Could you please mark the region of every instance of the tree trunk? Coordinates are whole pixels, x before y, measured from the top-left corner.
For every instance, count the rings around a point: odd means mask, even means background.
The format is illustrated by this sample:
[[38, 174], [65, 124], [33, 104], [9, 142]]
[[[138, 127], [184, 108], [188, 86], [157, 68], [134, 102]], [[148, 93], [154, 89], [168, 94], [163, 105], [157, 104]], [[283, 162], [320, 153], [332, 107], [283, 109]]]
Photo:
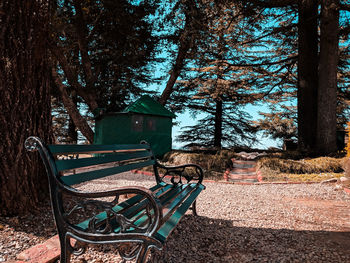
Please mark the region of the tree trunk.
[[215, 117], [214, 130], [214, 147], [219, 148], [221, 148], [222, 136], [222, 120], [223, 104], [222, 100], [218, 99], [216, 101]]
[[181, 71], [183, 68], [187, 53], [190, 48], [190, 43], [188, 39], [186, 38], [188, 37], [186, 31], [180, 43], [178, 53], [169, 78], [167, 82], [166, 86], [159, 99], [159, 103], [163, 105], [165, 105], [170, 96], [173, 91], [174, 86], [179, 75], [180, 75]]
[[315, 136], [317, 129], [317, 107], [318, 73], [318, 50], [317, 21], [318, 9], [317, 1], [311, 0], [299, 0], [298, 44], [298, 88], [297, 95], [298, 101], [297, 105], [298, 109], [298, 142], [300, 150], [306, 152], [315, 151]]
[[179, 47], [176, 59], [171, 71], [171, 73], [166, 86], [159, 99], [159, 104], [165, 105], [170, 96], [173, 91], [174, 86], [184, 66], [186, 58], [187, 58], [188, 52], [194, 44], [194, 39], [193, 35], [195, 30], [193, 27], [193, 13], [197, 13], [196, 6], [197, 5], [193, 5], [192, 1], [186, 1], [185, 3], [187, 7], [187, 11], [185, 11], [185, 24], [183, 32], [180, 38]]
[[0, 3], [0, 10], [2, 26], [0, 32], [0, 76], [1, 80], [0, 109], [0, 130], [1, 138], [0, 151], [1, 155], [0, 162], [0, 214], [8, 216], [22, 214], [33, 209], [42, 199], [47, 197], [48, 190], [46, 174], [38, 155], [26, 151], [24, 147], [25, 139], [32, 134], [39, 137], [48, 143], [51, 137], [50, 96], [49, 86], [50, 74], [48, 70], [46, 39], [50, 15], [49, 0], [38, 1], [6, 0]]
[[77, 108], [75, 103], [74, 102], [70, 97], [65, 87], [57, 74], [56, 70], [52, 67], [52, 75], [54, 80], [56, 84], [59, 89], [62, 100], [64, 107], [67, 111], [70, 117], [73, 121], [76, 126], [80, 131], [86, 138], [90, 143], [93, 143], [94, 133], [93, 131], [86, 120], [82, 116]]
[[339, 40], [338, 36], [339, 30], [339, 0], [323, 0], [321, 3], [321, 26], [320, 49], [319, 74], [318, 108], [317, 121], [317, 149], [320, 154], [325, 154], [337, 151], [336, 138], [336, 134], [337, 120], [336, 116], [337, 96], [337, 74], [339, 54], [338, 45]]
[[[78, 140], [78, 134], [76, 128], [76, 126], [72, 118], [72, 117], [69, 116], [68, 130], [68, 134], [69, 142], [73, 144], [76, 144]], [[77, 97], [74, 91], [73, 91], [71, 95], [72, 96], [72, 100], [76, 108], [77, 106], [78, 108], [77, 103]]]

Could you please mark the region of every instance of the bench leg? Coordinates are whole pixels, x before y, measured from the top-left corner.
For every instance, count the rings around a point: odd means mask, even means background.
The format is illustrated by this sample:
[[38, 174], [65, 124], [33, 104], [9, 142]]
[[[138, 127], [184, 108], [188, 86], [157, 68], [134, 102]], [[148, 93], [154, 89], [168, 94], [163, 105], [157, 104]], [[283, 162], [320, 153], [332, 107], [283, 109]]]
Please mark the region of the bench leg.
[[138, 255], [137, 260], [136, 262], [138, 263], [142, 263], [146, 262], [146, 261], [148, 254], [149, 251], [148, 246], [144, 245], [142, 245], [141, 250]]
[[191, 205], [190, 210], [192, 210], [194, 216], [197, 216], [198, 215], [196, 209], [196, 200], [192, 203], [192, 207]]
[[60, 259], [60, 263], [69, 263], [70, 261], [70, 257], [71, 255], [69, 247], [70, 245], [70, 238], [67, 236], [61, 236], [61, 235], [59, 236], [60, 240], [60, 246], [61, 250]]

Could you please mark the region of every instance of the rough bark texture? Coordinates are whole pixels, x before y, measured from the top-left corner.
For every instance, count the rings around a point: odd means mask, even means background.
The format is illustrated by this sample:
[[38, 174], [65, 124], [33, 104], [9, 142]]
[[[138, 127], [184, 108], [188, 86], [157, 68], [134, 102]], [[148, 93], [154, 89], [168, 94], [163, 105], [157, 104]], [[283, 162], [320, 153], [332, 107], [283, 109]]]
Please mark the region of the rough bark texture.
[[[76, 128], [77, 128], [73, 121], [72, 117], [69, 117], [68, 130], [68, 134], [69, 142], [72, 144], [76, 144], [78, 140], [78, 134]], [[77, 97], [74, 91], [72, 95], [72, 100], [76, 107], [77, 107]]]
[[159, 102], [160, 104], [165, 105], [170, 96], [173, 91], [174, 86], [179, 75], [180, 75], [181, 71], [183, 68], [187, 53], [190, 48], [190, 42], [187, 38], [187, 33], [184, 33], [185, 36], [182, 38], [179, 47], [178, 53], [169, 78], [167, 82], [166, 86], [160, 97]]
[[[159, 104], [165, 105], [174, 89], [174, 86], [185, 64], [186, 59], [189, 51], [194, 44], [195, 39], [194, 38], [194, 33], [195, 29], [191, 27], [193, 27], [192, 15], [186, 12], [186, 20], [183, 32], [181, 36], [177, 56], [175, 62], [173, 66], [168, 80], [166, 86], [159, 99]], [[186, 1], [187, 10], [192, 10], [196, 9], [195, 5], [190, 1]]]
[[90, 143], [93, 143], [94, 133], [87, 121], [83, 118], [78, 109], [76, 104], [73, 100], [69, 95], [67, 91], [65, 86], [63, 85], [61, 80], [59, 78], [55, 69], [52, 69], [52, 75], [59, 90], [61, 95], [63, 104], [68, 113], [70, 117], [73, 121], [76, 126], [87, 139]]
[[317, 148], [319, 153], [326, 154], [337, 150], [336, 139], [336, 132], [337, 120], [336, 116], [337, 96], [337, 73], [339, 54], [338, 46], [339, 20], [339, 0], [323, 0], [321, 3], [321, 26], [320, 49], [319, 74], [318, 108], [317, 123]]
[[214, 134], [214, 147], [221, 148], [222, 134], [222, 119], [223, 105], [222, 100], [216, 100], [215, 122], [214, 127], [215, 125]]
[[96, 98], [93, 93], [90, 92], [80, 85], [78, 81], [78, 75], [75, 70], [69, 63], [64, 55], [62, 55], [64, 51], [60, 48], [52, 43], [49, 47], [51, 52], [55, 58], [59, 63], [71, 87], [76, 91], [79, 96], [81, 96], [89, 107], [91, 111], [99, 107], [97, 103]]
[[318, 51], [317, 20], [318, 11], [317, 8], [317, 1], [311, 0], [300, 0], [299, 2], [298, 43], [298, 90], [297, 94], [298, 100], [298, 134], [299, 150], [309, 152], [315, 150], [315, 136], [317, 129], [317, 102], [318, 80]]
[[92, 91], [96, 78], [93, 73], [92, 67], [88, 52], [87, 33], [86, 23], [84, 21], [84, 17], [83, 12], [81, 6], [81, 0], [75, 0], [73, 1], [76, 12], [75, 21], [76, 30], [78, 38], [78, 43], [84, 71], [86, 77], [86, 81], [87, 89]]
[[0, 215], [12, 215], [23, 214], [28, 211], [32, 211], [39, 201], [46, 197], [48, 191], [46, 174], [37, 154], [27, 152], [24, 147], [25, 139], [31, 135], [38, 136], [49, 143], [51, 129], [49, 81], [50, 77], [47, 64], [46, 40], [49, 21], [49, 0], [38, 1], [7, 0], [0, 2], [0, 21], [1, 25], [0, 34], [0, 90], [0, 132], [1, 136], [0, 153]]

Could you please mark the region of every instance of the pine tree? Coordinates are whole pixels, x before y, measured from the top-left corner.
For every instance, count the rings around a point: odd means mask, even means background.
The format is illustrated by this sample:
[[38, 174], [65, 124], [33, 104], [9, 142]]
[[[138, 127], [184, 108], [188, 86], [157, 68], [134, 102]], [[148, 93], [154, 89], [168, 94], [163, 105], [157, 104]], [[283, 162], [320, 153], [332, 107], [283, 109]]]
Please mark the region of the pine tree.
[[[275, 8], [275, 13], [279, 15], [283, 8], [290, 8], [297, 17], [298, 21], [298, 80], [297, 84], [298, 100], [298, 137], [300, 150], [308, 152], [318, 152], [318, 154], [328, 153], [336, 150], [335, 133], [337, 125], [336, 121], [342, 114], [349, 108], [341, 102], [345, 92], [343, 86], [337, 89], [337, 75], [343, 70], [348, 71], [348, 69], [342, 68], [341, 63], [335, 63], [337, 56], [333, 56], [331, 65], [325, 67], [328, 54], [339, 54], [335, 51], [338, 47], [339, 41], [337, 33], [339, 29], [340, 36], [344, 36], [349, 30], [349, 19], [339, 19], [337, 12], [329, 12], [329, 10], [340, 10], [340, 12], [348, 12], [350, 8], [346, 1], [321, 1], [322, 13], [318, 13], [319, 7], [319, 2], [308, 0], [292, 1], [281, 1], [277, 0], [273, 1], [251, 0], [244, 4], [255, 10], [265, 10], [265, 8]], [[321, 42], [317, 42], [318, 32], [321, 36]], [[339, 22], [343, 25], [340, 27], [334, 24]], [[332, 88], [325, 88], [327, 82]], [[321, 33], [317, 30], [321, 24]], [[320, 17], [320, 25], [317, 18]], [[340, 57], [345, 56], [341, 52]], [[328, 97], [332, 99], [327, 100]]]
[[150, 83], [152, 72], [150, 66], [153, 61], [158, 41], [158, 37], [152, 34], [153, 30], [150, 16], [154, 14], [159, 2], [151, 0], [132, 3], [126, 0], [122, 1], [113, 1], [109, 0], [99, 1], [87, 1], [75, 0], [73, 1], [63, 1], [59, 2], [52, 30], [53, 36], [50, 43], [50, 50], [52, 54], [52, 75], [54, 79], [64, 106], [74, 123], [91, 143], [93, 139], [93, 132], [71, 97], [72, 91], [76, 94], [81, 101], [86, 104], [90, 112], [100, 107], [105, 108], [109, 111], [119, 111], [125, 107], [128, 101], [145, 92], [146, 84]]
[[[179, 141], [185, 141], [190, 142], [190, 145], [199, 145], [220, 148], [224, 145], [229, 146], [236, 144], [249, 144], [253, 142], [252, 127], [248, 120], [250, 116], [241, 109], [246, 103], [252, 102], [252, 98], [258, 94], [251, 94], [246, 85], [251, 78], [251, 74], [243, 64], [249, 64], [246, 59], [243, 63], [241, 54], [244, 49], [242, 42], [252, 38], [253, 33], [247, 28], [243, 31], [240, 25], [242, 17], [238, 10], [231, 5], [225, 8], [220, 5], [215, 8], [211, 5], [204, 6], [202, 7], [207, 14], [206, 16], [211, 18], [208, 22], [208, 26], [202, 34], [202, 40], [197, 47], [197, 52], [193, 57], [189, 65], [187, 74], [182, 76], [182, 80], [178, 84], [178, 91], [173, 95], [178, 95], [182, 96], [181, 102], [194, 113], [204, 112], [208, 115], [192, 127], [188, 127], [178, 138]], [[185, 93], [188, 99], [183, 99]], [[240, 39], [235, 38], [240, 35]]]

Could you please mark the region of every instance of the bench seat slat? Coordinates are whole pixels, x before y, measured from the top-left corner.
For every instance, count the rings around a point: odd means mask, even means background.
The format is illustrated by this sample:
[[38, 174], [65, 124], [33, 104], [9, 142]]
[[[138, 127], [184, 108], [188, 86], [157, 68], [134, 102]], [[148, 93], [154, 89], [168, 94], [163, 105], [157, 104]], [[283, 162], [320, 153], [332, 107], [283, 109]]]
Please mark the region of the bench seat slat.
[[57, 160], [56, 163], [57, 170], [60, 171], [68, 170], [78, 168], [90, 166], [95, 165], [104, 164], [108, 163], [113, 162], [123, 161], [136, 159], [150, 157], [152, 156], [150, 152], [148, 151], [137, 151], [135, 152], [131, 152], [120, 154], [113, 154], [104, 156], [87, 158], [78, 159], [62, 160]]
[[[192, 185], [188, 185], [185, 187], [181, 187], [182, 191], [177, 191], [174, 193], [175, 191], [171, 191], [171, 196], [174, 198], [168, 198], [164, 199], [161, 203], [163, 207], [163, 217], [162, 222], [165, 222], [172, 214], [175, 208], [181, 204], [192, 191], [196, 188], [195, 184], [190, 184]], [[147, 222], [148, 218], [145, 214], [141, 218], [140, 216], [146, 211], [143, 209], [133, 216], [132, 221], [136, 220], [134, 224], [140, 227], [141, 227]], [[114, 232], [118, 232], [120, 229], [119, 227], [115, 229], [114, 228]], [[129, 231], [133, 231], [132, 227]], [[164, 202], [166, 200], [168, 203]], [[151, 214], [153, 214], [152, 212], [151, 210]]]
[[149, 150], [150, 146], [146, 144], [125, 144], [103, 145], [97, 145], [93, 144], [95, 145], [48, 145], [49, 150], [50, 150], [53, 155], [66, 154], [73, 154], [77, 153], [78, 154], [82, 153], [86, 154], [91, 153], [109, 153], [122, 150]]
[[[139, 203], [129, 207], [128, 208], [123, 210], [119, 210], [118, 212], [121, 212], [124, 216], [132, 221], [136, 220], [135, 225], [139, 226], [143, 225], [149, 217], [145, 216], [145, 215], [138, 219], [137, 218], [144, 213], [145, 213], [145, 209], [147, 204], [147, 201], [148, 200], [144, 199]], [[164, 205], [166, 200], [168, 200], [168, 195], [173, 196], [174, 196], [175, 192], [176, 189], [177, 191], [177, 192], [181, 191], [182, 187], [178, 187], [174, 188], [173, 185], [166, 185], [158, 191], [154, 193], [156, 197], [160, 200], [160, 204], [163, 206]], [[116, 224], [114, 227], [114, 232], [118, 232], [120, 231], [120, 227]], [[150, 214], [153, 214], [152, 210]], [[181, 190], [177, 190], [179, 188]], [[132, 231], [132, 229], [129, 230]]]
[[[161, 199], [161, 204], [163, 207], [163, 211], [167, 211], [163, 215], [163, 222], [167, 220], [171, 216], [173, 212], [182, 202], [185, 204], [188, 196], [191, 201], [188, 203], [189, 207], [200, 192], [196, 193], [198, 189], [198, 184], [191, 184], [179, 186], [175, 188], [169, 184], [160, 190], [168, 188], [170, 186], [172, 189], [170, 191], [166, 191], [166, 196]], [[127, 218], [132, 221], [135, 221], [134, 224], [139, 227], [144, 226], [148, 221], [148, 217], [145, 213], [145, 207], [147, 200], [138, 199], [137, 201], [127, 205], [123, 203], [112, 209], [116, 212], [120, 212]], [[120, 228], [117, 222], [113, 222], [113, 230], [116, 234], [120, 232]], [[78, 225], [80, 227], [88, 228], [89, 219]], [[103, 212], [99, 218], [101, 222], [106, 218], [106, 214]], [[135, 228], [131, 228], [126, 232], [133, 232]], [[152, 215], [154, 211], [150, 211]], [[159, 194], [162, 191], [158, 191]], [[156, 195], [159, 199], [159, 195]], [[136, 202], [141, 201], [138, 203]]]
[[[143, 226], [147, 223], [149, 219], [146, 213], [145, 207], [147, 203], [147, 200], [143, 200], [142, 202], [133, 206], [129, 209], [122, 213], [125, 217], [132, 221], [135, 221], [134, 224], [139, 227]], [[184, 189], [188, 189], [188, 187], [181, 185], [175, 187], [171, 185], [168, 186], [171, 186], [170, 190], [166, 191], [164, 195], [162, 196], [157, 196], [159, 199], [162, 206], [162, 207], [166, 205], [169, 201], [174, 199], [175, 198], [180, 194], [178, 193], [182, 193]], [[113, 230], [116, 234], [117, 233], [121, 230], [120, 229], [119, 225], [115, 225]], [[131, 228], [126, 232], [133, 232], [135, 228]], [[179, 198], [177, 200], [177, 205], [183, 200]], [[155, 213], [152, 211], [150, 211], [151, 215]], [[163, 217], [170, 217], [167, 215], [163, 215]], [[169, 213], [172, 210], [168, 210]]]
[[177, 195], [176, 196], [176, 197], [166, 204], [163, 205], [163, 222], [167, 220], [167, 218], [171, 215], [173, 211], [179, 204], [180, 203], [184, 201], [187, 197], [196, 187], [197, 186], [193, 184], [189, 184], [182, 192]]
[[[178, 186], [175, 188], [171, 185], [168, 185], [162, 189], [171, 189], [166, 191], [165, 190], [162, 194], [159, 190], [155, 195], [160, 201], [160, 204], [163, 206], [170, 200], [172, 199], [178, 194], [186, 187]], [[123, 215], [128, 218], [132, 220], [136, 218], [141, 212], [145, 211], [145, 207], [147, 203], [147, 200], [143, 200], [142, 202], [131, 207], [127, 210], [123, 212]]]
[[[141, 195], [136, 195], [132, 197], [119, 204], [113, 208], [113, 211], [117, 213], [125, 209], [134, 205], [139, 202], [143, 199], [143, 196]], [[161, 183], [154, 186], [149, 189], [153, 192], [154, 192], [167, 186], [169, 186], [162, 182]], [[78, 227], [84, 230], [88, 228], [88, 225], [90, 221], [90, 219], [88, 219], [76, 225]], [[106, 219], [106, 214], [107, 213], [103, 212], [97, 215], [96, 216], [97, 222], [102, 221], [105, 219]]]
[[[165, 241], [166, 237], [170, 234], [172, 230], [177, 224], [184, 214], [188, 209], [199, 194], [204, 188], [203, 185], [191, 184], [183, 188], [183, 189], [187, 190], [185, 194], [184, 191], [181, 192], [181, 196], [179, 196], [173, 201], [169, 204], [168, 208], [169, 209], [165, 208], [167, 213], [164, 215], [163, 222], [163, 226], [158, 230], [156, 234], [156, 238], [163, 242]], [[137, 212], [131, 219], [132, 221], [136, 220], [135, 223], [136, 226], [141, 227], [148, 222], [148, 217], [142, 214], [146, 213], [144, 209]], [[116, 226], [113, 231], [117, 234], [120, 230], [120, 226]], [[127, 232], [133, 232], [135, 228], [130, 228]], [[124, 215], [129, 218], [129, 213]], [[158, 232], [161, 230], [160, 235]]]
[[152, 165], [156, 162], [153, 160], [148, 160], [146, 161], [140, 162], [124, 165], [98, 170], [90, 171], [82, 173], [63, 176], [60, 178], [65, 184], [69, 185], [80, 184], [80, 183], [88, 181], [102, 178], [110, 175], [117, 174], [123, 172], [141, 168]]
[[185, 191], [183, 190], [189, 186], [190, 185], [179, 185], [172, 189], [168, 193], [161, 197], [161, 203], [163, 207], [165, 205], [172, 200], [183, 191]]
[[196, 198], [204, 188], [204, 186], [203, 185], [199, 185], [191, 194], [182, 204], [182, 205], [178, 207], [171, 217], [167, 220], [155, 234], [155, 238], [164, 243], [166, 239], [168, 236], [178, 223], [182, 217], [186, 212], [195, 200]]
[[[154, 192], [156, 197], [160, 198], [161, 204], [166, 212], [163, 216], [164, 219], [169, 217], [174, 209], [196, 188], [196, 184], [182, 185], [178, 186], [175, 188], [171, 185], [167, 185], [164, 183], [160, 183], [163, 185], [158, 185], [149, 189]], [[137, 195], [121, 203], [112, 209], [117, 213], [122, 213], [126, 217], [132, 221], [136, 220], [135, 221], [135, 225], [142, 226], [147, 222], [148, 218], [145, 214], [145, 206], [148, 202], [141, 195]], [[88, 228], [90, 220], [86, 220], [76, 225], [80, 228], [84, 230]], [[95, 217], [101, 224], [106, 218], [106, 213], [102, 212]], [[120, 228], [116, 221], [114, 223], [114, 232], [117, 233], [120, 231]], [[132, 231], [135, 229], [132, 228], [127, 231]], [[150, 212], [153, 214], [153, 211]]]

